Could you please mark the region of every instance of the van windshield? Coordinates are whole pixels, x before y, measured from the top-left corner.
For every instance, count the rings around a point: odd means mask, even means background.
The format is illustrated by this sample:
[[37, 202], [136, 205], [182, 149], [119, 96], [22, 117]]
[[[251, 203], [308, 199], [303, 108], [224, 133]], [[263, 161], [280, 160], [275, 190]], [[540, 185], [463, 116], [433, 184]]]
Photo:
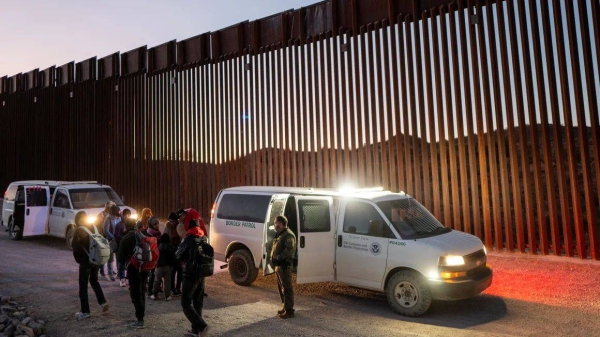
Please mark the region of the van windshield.
[[77, 189], [69, 190], [71, 200], [75, 209], [98, 208], [104, 208], [107, 201], [113, 201], [118, 206], [123, 206], [123, 203], [119, 197], [112, 189], [107, 187], [108, 188], [91, 188]]
[[379, 202], [377, 204], [387, 218], [393, 225], [402, 237], [404, 239], [412, 239], [433, 236], [443, 234], [451, 231], [451, 229], [445, 227], [423, 206], [419, 202], [412, 198], [406, 198], [404, 199], [398, 199]]

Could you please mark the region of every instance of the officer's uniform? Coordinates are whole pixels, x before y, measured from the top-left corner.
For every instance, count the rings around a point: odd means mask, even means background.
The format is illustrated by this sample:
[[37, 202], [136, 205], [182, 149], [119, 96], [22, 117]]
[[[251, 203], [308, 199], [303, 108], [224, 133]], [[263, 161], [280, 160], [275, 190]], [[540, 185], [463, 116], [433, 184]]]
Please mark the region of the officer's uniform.
[[289, 228], [285, 228], [281, 232], [276, 234], [273, 241], [273, 245], [271, 253], [271, 260], [278, 278], [278, 288], [281, 299], [284, 305], [285, 312], [282, 314], [293, 315], [294, 311], [294, 300], [292, 280], [292, 270], [293, 261], [296, 249], [296, 239], [294, 234]]

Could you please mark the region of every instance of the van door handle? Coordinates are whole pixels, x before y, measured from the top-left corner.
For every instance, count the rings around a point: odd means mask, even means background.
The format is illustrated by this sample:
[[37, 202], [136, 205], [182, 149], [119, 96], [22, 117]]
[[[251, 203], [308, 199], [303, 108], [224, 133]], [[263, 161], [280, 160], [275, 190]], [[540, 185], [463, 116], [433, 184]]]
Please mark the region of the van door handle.
[[30, 209], [26, 209], [26, 215], [29, 215], [30, 213]]
[[305, 238], [306, 237], [302, 236], [300, 238], [300, 248], [304, 248], [305, 246]]
[[338, 239], [337, 241], [338, 247], [342, 247], [342, 236], [340, 235], [338, 235]]

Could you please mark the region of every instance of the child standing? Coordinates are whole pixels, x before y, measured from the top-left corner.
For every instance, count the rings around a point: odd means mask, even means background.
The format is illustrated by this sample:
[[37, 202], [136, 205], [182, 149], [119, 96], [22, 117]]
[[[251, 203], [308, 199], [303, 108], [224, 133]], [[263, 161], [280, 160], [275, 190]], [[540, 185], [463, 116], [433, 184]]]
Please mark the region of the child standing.
[[164, 285], [165, 301], [171, 301], [171, 276], [172, 266], [175, 260], [175, 247], [171, 244], [169, 235], [165, 233], [160, 237], [159, 248], [159, 257], [155, 271], [155, 276], [151, 299], [156, 301], [158, 298], [158, 293], [160, 289], [161, 282], [164, 280]]

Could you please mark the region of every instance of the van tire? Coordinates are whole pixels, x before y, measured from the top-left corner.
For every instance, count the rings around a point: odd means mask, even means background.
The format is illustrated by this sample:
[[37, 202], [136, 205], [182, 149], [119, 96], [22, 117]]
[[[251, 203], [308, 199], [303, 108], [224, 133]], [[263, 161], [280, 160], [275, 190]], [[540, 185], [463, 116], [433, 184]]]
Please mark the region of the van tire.
[[66, 235], [65, 237], [67, 246], [70, 249], [68, 250], [73, 250], [72, 244], [75, 232], [75, 226], [71, 225], [70, 225], [67, 230]]
[[14, 222], [14, 218], [11, 217], [9, 221], [8, 230], [9, 228], [9, 234], [11, 239], [17, 241], [22, 239], [23, 237], [23, 228], [20, 228], [15, 230], [14, 226], [15, 226]]
[[388, 302], [392, 309], [399, 314], [410, 317], [416, 317], [425, 313], [429, 308], [432, 301], [432, 297], [430, 289], [422, 275], [414, 271], [408, 270], [403, 270], [394, 274], [390, 279], [386, 287], [386, 291]]
[[233, 281], [238, 285], [243, 286], [247, 286], [251, 284], [256, 280], [258, 274], [258, 270], [259, 269], [255, 268], [251, 253], [245, 249], [241, 249], [233, 252], [228, 262], [228, 267], [230, 275]]

